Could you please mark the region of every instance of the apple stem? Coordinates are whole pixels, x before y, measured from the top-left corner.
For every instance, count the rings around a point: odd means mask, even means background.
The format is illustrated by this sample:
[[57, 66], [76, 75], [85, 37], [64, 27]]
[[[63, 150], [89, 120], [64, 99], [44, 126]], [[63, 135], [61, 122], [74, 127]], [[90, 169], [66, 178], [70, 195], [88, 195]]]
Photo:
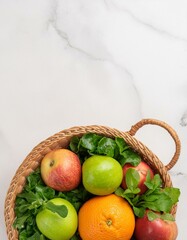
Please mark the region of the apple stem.
[[51, 160], [49, 166], [52, 167], [54, 165], [55, 161], [53, 160]]

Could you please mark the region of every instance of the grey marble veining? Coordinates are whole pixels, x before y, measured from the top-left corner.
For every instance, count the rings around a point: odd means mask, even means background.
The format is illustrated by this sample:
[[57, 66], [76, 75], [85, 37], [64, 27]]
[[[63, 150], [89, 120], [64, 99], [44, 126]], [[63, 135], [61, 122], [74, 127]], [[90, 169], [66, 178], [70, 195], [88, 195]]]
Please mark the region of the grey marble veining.
[[[132, 125], [143, 118], [155, 118], [166, 122], [176, 130], [181, 142], [181, 152], [179, 160], [170, 172], [173, 184], [181, 189], [181, 197], [178, 205], [177, 220], [179, 231], [179, 240], [186, 239], [185, 220], [187, 215], [186, 202], [187, 166], [187, 127], [187, 2], [182, 0], [177, 1], [173, 0], [156, 1], [150, 0], [139, 1], [125, 0], [97, 0], [93, 1], [85, 0], [42, 0], [38, 1], [34, 0], [23, 1], [1, 0], [0, 5], [0, 114], [0, 172], [0, 178], [2, 190], [0, 197], [1, 204], [0, 213], [0, 234], [2, 239], [6, 239], [3, 213], [4, 199], [11, 180], [16, 170], [23, 160], [33, 147], [46, 138], [59, 131], [72, 126], [98, 124], [117, 128], [124, 131], [128, 131]], [[145, 126], [135, 136], [149, 147], [166, 165], [173, 156], [175, 149], [175, 143], [167, 132], [159, 127]]]

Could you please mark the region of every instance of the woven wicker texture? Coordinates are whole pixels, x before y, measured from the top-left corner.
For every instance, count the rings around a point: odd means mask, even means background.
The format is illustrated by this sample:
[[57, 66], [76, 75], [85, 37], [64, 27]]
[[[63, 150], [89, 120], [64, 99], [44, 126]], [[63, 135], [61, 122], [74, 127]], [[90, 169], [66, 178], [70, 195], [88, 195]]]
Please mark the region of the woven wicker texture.
[[[45, 155], [49, 152], [54, 149], [63, 148], [67, 148], [71, 138], [74, 136], [81, 136], [86, 133], [90, 132], [113, 138], [117, 136], [122, 138], [136, 151], [140, 154], [144, 161], [148, 163], [154, 170], [155, 172], [159, 173], [163, 180], [165, 186], [172, 186], [172, 182], [169, 173], [168, 175], [168, 170], [172, 168], [178, 160], [180, 153], [180, 141], [176, 133], [169, 125], [164, 122], [158, 120], [152, 119], [144, 119], [132, 126], [129, 132], [123, 132], [116, 129], [104, 126], [93, 125], [91, 126], [79, 126], [64, 130], [59, 132], [43, 141], [34, 148], [28, 155], [22, 163], [16, 172], [12, 180], [9, 188], [7, 194], [5, 201], [5, 221], [7, 230], [8, 240], [18, 240], [18, 234], [16, 230], [12, 227], [15, 217], [14, 208], [15, 203], [16, 195], [21, 192], [24, 186], [27, 176], [39, 166], [41, 161]], [[150, 150], [142, 143], [134, 137], [135, 133], [143, 126], [147, 124], [152, 124], [160, 126], [167, 130], [173, 139], [176, 146], [176, 150], [174, 155], [171, 161], [165, 167], [163, 164], [155, 154]], [[176, 210], [176, 206], [171, 213], [175, 214]]]

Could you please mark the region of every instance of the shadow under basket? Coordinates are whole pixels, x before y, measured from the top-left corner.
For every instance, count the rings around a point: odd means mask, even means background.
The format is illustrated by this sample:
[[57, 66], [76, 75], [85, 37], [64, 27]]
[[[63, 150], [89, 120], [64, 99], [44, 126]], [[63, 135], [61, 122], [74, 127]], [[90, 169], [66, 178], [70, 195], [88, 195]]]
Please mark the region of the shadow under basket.
[[[154, 119], [143, 119], [131, 127], [130, 131], [124, 132], [120, 131], [116, 129], [104, 126], [95, 125], [87, 126], [78, 126], [63, 130], [57, 133], [38, 144], [27, 156], [19, 167], [14, 176], [9, 187], [5, 201], [5, 207], [4, 211], [6, 227], [7, 232], [8, 240], [18, 240], [18, 234], [17, 230], [13, 228], [13, 223], [15, 219], [15, 214], [14, 209], [16, 196], [21, 192], [24, 186], [26, 181], [26, 177], [37, 168], [40, 164], [44, 156], [52, 150], [60, 148], [67, 148], [72, 137], [75, 136], [79, 136], [80, 137], [86, 133], [94, 133], [113, 138], [120, 137], [124, 139], [128, 145], [132, 147], [136, 152], [140, 154], [141, 158], [150, 165], [154, 172], [160, 174], [163, 181], [163, 187], [172, 187], [172, 182], [170, 176], [168, 172], [175, 164], [179, 158], [181, 146], [180, 141], [176, 133], [169, 125], [162, 121]], [[170, 162], [165, 166], [163, 164], [155, 154], [150, 150], [141, 142], [134, 137], [137, 131], [143, 126], [148, 124], [157, 125], [167, 130], [170, 135], [173, 139], [176, 147], [174, 155]], [[177, 206], [176, 204], [173, 208], [171, 213], [174, 215], [176, 214]]]

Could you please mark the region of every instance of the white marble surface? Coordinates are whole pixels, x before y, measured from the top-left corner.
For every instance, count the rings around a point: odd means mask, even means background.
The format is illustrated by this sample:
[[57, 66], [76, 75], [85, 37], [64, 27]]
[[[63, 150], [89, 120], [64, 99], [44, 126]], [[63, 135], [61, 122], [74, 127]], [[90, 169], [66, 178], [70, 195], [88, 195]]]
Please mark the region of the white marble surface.
[[[42, 140], [63, 129], [78, 125], [87, 125], [94, 124], [105, 125], [126, 131], [135, 123], [143, 118], [155, 118], [167, 122], [176, 130], [181, 140], [182, 150], [179, 160], [171, 172], [174, 185], [181, 189], [181, 195], [177, 215], [177, 222], [179, 229], [178, 240], [187, 239], [186, 224], [187, 210], [186, 206], [187, 164], [187, 34], [187, 1], [183, 0], [44, 0], [0, 0], [0, 162], [0, 180], [1, 184], [0, 205], [0, 235], [2, 240], [7, 240], [3, 213], [5, 195], [15, 171], [32, 148]], [[164, 130], [157, 127], [145, 127], [136, 136], [155, 152], [165, 164], [172, 158], [175, 146], [171, 138]]]

